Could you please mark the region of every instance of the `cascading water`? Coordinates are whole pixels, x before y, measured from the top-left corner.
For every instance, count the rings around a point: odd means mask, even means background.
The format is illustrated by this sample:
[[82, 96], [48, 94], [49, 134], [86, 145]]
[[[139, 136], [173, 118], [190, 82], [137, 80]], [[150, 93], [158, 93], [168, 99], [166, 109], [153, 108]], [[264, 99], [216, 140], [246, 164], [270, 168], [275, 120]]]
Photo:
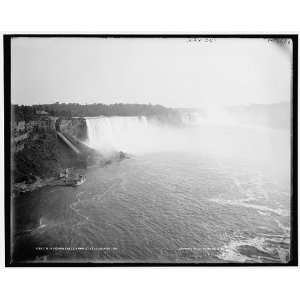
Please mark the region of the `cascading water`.
[[132, 154], [136, 154], [153, 153], [169, 151], [179, 151], [183, 152], [195, 150], [199, 141], [198, 131], [192, 131], [184, 126], [178, 126], [168, 125], [153, 118], [149, 119], [144, 116], [138, 117], [106, 117], [86, 118], [88, 133], [88, 145], [105, 155], [115, 151], [123, 151]]
[[161, 130], [159, 126], [153, 122], [148, 121], [146, 117], [142, 116], [143, 117], [107, 117], [87, 118], [88, 138], [88, 145], [91, 147], [100, 151], [104, 154], [114, 151], [123, 151], [132, 153], [141, 152], [145, 152], [151, 144], [151, 141]]
[[279, 173], [283, 173], [288, 172], [289, 146], [289, 137], [288, 132], [259, 128], [249, 128], [241, 126], [232, 126], [224, 117], [224, 125], [215, 124], [209, 121], [201, 121], [199, 115], [192, 115], [186, 122], [182, 122], [182, 126], [177, 126], [167, 125], [154, 119], [149, 119], [145, 117], [106, 117], [86, 118], [88, 133], [88, 138], [87, 145], [108, 156], [115, 151], [123, 151], [129, 154], [140, 154], [165, 152], [190, 153], [196, 153], [206, 155], [212, 155], [245, 160], [260, 164], [264, 164], [264, 168], [271, 168], [276, 160]]

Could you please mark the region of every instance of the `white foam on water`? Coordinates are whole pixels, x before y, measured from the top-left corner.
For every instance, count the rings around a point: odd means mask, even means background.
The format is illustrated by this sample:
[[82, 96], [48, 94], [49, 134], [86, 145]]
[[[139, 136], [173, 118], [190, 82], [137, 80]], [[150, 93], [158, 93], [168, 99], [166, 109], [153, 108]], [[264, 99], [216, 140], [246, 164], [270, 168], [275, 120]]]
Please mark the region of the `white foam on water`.
[[83, 194], [83, 192], [79, 192], [76, 196], [76, 201], [70, 204], [70, 209], [74, 211], [77, 216], [79, 216], [82, 221], [80, 221], [75, 225], [78, 226], [83, 225], [87, 222], [90, 222], [89, 217], [81, 213], [77, 206], [81, 201], [80, 197], [78, 196]]
[[290, 228], [286, 226], [283, 225], [279, 220], [275, 219], [275, 221], [280, 229], [282, 229], [285, 233], [289, 234], [290, 232]]
[[261, 212], [266, 213], [264, 212], [269, 212], [282, 216], [289, 216], [289, 211], [285, 209], [279, 208], [278, 209], [272, 208], [266, 206], [253, 204], [252, 204], [248, 202], [254, 199], [252, 198], [246, 198], [234, 200], [226, 200], [218, 198], [211, 198], [208, 200], [215, 202], [219, 204], [226, 205], [231, 205], [238, 206], [255, 209]]
[[[284, 263], [287, 262], [287, 255], [289, 252], [289, 250], [280, 248], [281, 247], [270, 246], [270, 242], [282, 242], [286, 237], [274, 237], [270, 238], [260, 237], [256, 237], [254, 238], [235, 240], [231, 241], [230, 243], [222, 247], [221, 253], [217, 257], [220, 259], [231, 262], [242, 262], [263, 263], [265, 258], [269, 261], [280, 262]], [[241, 246], [249, 246], [254, 247], [258, 250], [270, 255], [271, 256], [255, 255], [251, 255], [247, 256], [240, 253], [237, 249]], [[275, 251], [278, 256], [278, 259], [274, 258]]]

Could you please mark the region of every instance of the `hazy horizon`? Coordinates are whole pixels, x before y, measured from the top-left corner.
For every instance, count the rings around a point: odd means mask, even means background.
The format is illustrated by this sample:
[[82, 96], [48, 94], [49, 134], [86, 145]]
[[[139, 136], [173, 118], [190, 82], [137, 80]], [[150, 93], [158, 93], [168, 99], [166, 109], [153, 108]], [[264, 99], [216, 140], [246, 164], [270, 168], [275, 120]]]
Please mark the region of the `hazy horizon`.
[[[150, 103], [135, 103], [121, 102], [117, 102], [109, 103], [107, 104], [103, 102], [85, 103], [83, 102], [85, 101], [78, 102], [74, 102], [70, 100], [70, 101], [61, 102], [59, 101], [52, 102], [46, 103], [42, 103], [24, 104], [12, 103], [12, 105], [24, 105], [28, 106], [43, 105], [51, 105], [57, 103], [55, 102], [59, 102], [59, 104], [70, 104], [91, 105], [99, 104], [108, 105], [113, 105], [120, 104], [120, 103], [125, 105], [130, 104], [135, 105], [153, 105], [153, 106], [157, 105], [161, 105], [161, 104], [157, 103], [156, 104]], [[258, 105], [278, 105], [283, 104], [290, 105], [290, 101], [280, 101], [282, 102], [262, 103], [253, 103], [237, 104], [220, 106], [220, 108], [241, 107], [253, 106]], [[209, 103], [208, 105], [205, 105], [197, 107], [185, 107], [181, 106], [175, 107], [166, 106], [162, 105], [167, 108], [172, 109], [178, 109], [176, 110], [185, 109], [193, 110], [202, 109], [206, 109], [210, 107]]]
[[13, 38], [12, 43], [12, 103], [24, 105], [60, 103], [72, 103], [89, 104], [98, 103], [109, 104], [120, 103], [161, 105], [172, 108], [200, 108], [206, 106], [218, 106], [279, 103], [290, 102], [291, 92], [291, 78], [292, 56], [291, 43], [279, 43], [265, 39], [212, 39], [209, 43], [204, 40], [196, 41], [185, 38], [151, 38], [145, 39], [107, 38]]

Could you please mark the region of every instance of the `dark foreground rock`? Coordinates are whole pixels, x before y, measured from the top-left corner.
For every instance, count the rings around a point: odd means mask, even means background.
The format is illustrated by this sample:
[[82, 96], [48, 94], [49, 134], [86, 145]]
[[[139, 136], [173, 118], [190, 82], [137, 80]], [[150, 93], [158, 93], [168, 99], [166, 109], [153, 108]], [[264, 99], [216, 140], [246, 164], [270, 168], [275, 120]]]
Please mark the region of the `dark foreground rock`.
[[65, 137], [81, 152], [78, 154], [74, 153], [58, 136], [55, 130], [49, 130], [32, 136], [27, 139], [22, 150], [14, 153], [13, 166], [13, 193], [28, 192], [47, 185], [62, 185], [61, 174], [67, 169], [72, 169], [74, 173], [84, 174], [84, 170], [89, 166], [105, 166], [114, 162], [129, 158], [127, 154], [121, 151], [112, 153], [110, 157], [105, 157], [95, 150], [90, 148], [82, 142], [76, 137], [68, 133], [64, 133]]

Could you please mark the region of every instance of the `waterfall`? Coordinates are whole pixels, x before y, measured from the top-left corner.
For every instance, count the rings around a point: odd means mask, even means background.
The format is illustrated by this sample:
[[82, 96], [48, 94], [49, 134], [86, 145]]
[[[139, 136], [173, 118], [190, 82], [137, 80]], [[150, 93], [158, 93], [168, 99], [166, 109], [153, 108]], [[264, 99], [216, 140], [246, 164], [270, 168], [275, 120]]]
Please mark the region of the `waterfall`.
[[198, 113], [183, 115], [182, 120], [183, 126], [171, 126], [152, 118], [140, 117], [135, 116], [133, 117], [102, 117], [86, 118], [88, 133], [88, 146], [108, 155], [116, 151], [122, 151], [132, 154], [140, 154], [153, 152], [172, 151], [188, 152], [195, 151], [225, 151], [226, 145], [230, 146], [232, 152], [230, 140], [231, 136], [224, 135], [221, 128], [213, 126]]
[[[99, 151], [103, 154], [109, 154], [115, 151], [123, 151], [130, 154], [156, 153], [164, 151], [185, 151], [191, 148], [189, 144], [191, 143], [190, 134], [185, 130], [179, 126], [171, 125], [160, 121], [154, 118], [148, 118], [144, 116], [140, 117], [104, 117], [86, 118], [88, 133], [88, 138], [87, 145]], [[192, 143], [196, 142], [194, 138]]]
[[151, 139], [159, 132], [159, 126], [149, 121], [143, 116], [141, 117], [108, 117], [86, 118], [88, 133], [88, 145], [93, 148], [98, 150], [104, 154], [114, 151], [123, 151], [133, 153], [147, 150], [151, 143]]
[[88, 134], [87, 145], [108, 156], [113, 152], [118, 151], [123, 151], [129, 154], [137, 155], [151, 153], [169, 152], [188, 153], [194, 153], [205, 155], [247, 160], [255, 162], [267, 164], [272, 166], [276, 162], [282, 161], [283, 168], [289, 164], [281, 158], [289, 157], [290, 146], [289, 145], [289, 132], [284, 131], [260, 128], [253, 128], [241, 126], [233, 126], [227, 120], [226, 115], [215, 114], [221, 118], [215, 121], [212, 116], [208, 117], [206, 121], [201, 121], [199, 115], [195, 114], [187, 119], [184, 126], [172, 126], [161, 122], [154, 118], [138, 117], [106, 117], [86, 118]]

